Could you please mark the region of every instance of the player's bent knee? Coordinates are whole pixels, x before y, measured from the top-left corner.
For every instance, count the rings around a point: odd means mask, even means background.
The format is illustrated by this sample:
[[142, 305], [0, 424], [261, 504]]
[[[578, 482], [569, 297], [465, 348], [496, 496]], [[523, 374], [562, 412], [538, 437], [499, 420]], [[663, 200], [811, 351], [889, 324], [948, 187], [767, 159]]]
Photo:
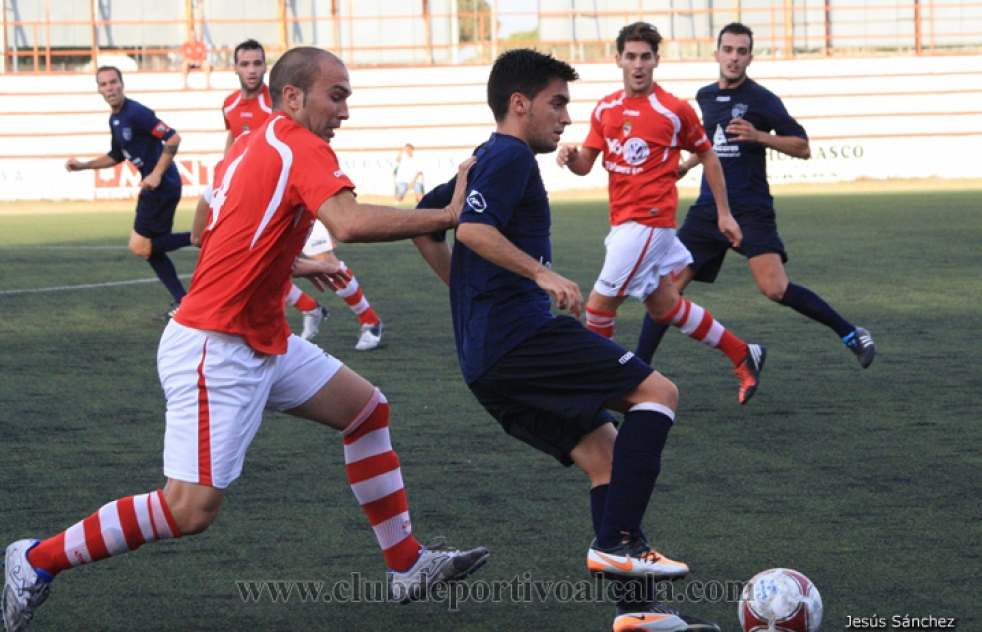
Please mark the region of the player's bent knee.
[[762, 286], [760, 288], [765, 297], [774, 302], [780, 302], [783, 298], [785, 289], [778, 286]]
[[679, 399], [678, 387], [672, 382], [659, 373], [655, 372], [650, 375], [631, 395], [631, 399], [637, 403], [646, 402], [654, 402], [669, 408], [673, 411], [677, 410]]

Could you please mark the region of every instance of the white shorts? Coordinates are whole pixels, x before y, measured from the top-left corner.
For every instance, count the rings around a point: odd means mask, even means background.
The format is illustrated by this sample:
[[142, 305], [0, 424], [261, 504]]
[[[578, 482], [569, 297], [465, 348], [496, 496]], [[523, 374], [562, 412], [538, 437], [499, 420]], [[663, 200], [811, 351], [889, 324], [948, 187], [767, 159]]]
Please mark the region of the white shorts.
[[289, 338], [286, 355], [272, 356], [256, 353], [238, 336], [187, 328], [171, 319], [160, 341], [157, 360], [159, 377], [167, 400], [166, 427], [164, 443], [164, 473], [167, 478], [224, 489], [241, 474], [246, 451], [259, 428], [264, 409], [282, 411], [294, 408], [308, 401], [336, 374], [343, 364], [316, 346], [294, 335]]
[[634, 296], [643, 302], [658, 288], [662, 276], [677, 274], [694, 261], [691, 254], [676, 236], [676, 230], [672, 228], [654, 228], [630, 221], [613, 227], [605, 240], [606, 253], [604, 264], [594, 288], [597, 293], [609, 297], [619, 297]]
[[313, 226], [303, 249], [303, 254], [308, 257], [319, 254], [335, 250], [335, 244], [332, 239], [327, 228], [320, 220], [316, 220]]

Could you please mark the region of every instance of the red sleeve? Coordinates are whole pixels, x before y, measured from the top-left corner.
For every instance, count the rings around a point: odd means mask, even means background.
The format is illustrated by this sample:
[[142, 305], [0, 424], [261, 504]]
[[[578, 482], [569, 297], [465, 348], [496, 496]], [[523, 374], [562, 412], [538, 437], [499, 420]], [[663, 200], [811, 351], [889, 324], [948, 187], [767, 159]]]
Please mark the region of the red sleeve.
[[597, 117], [602, 100], [594, 109], [590, 117], [590, 130], [582, 146], [596, 149], [603, 151], [606, 146], [602, 128], [602, 123]]
[[700, 153], [709, 150], [712, 146], [707, 137], [704, 129], [699, 119], [691, 105], [688, 102], [680, 100], [679, 115], [682, 124], [682, 128], [680, 138], [682, 148], [692, 153]]
[[330, 146], [318, 140], [313, 144], [305, 145], [304, 150], [297, 153], [294, 160], [297, 167], [294, 185], [304, 206], [314, 212], [328, 199], [344, 189], [354, 190], [355, 186], [340, 168], [337, 158]]

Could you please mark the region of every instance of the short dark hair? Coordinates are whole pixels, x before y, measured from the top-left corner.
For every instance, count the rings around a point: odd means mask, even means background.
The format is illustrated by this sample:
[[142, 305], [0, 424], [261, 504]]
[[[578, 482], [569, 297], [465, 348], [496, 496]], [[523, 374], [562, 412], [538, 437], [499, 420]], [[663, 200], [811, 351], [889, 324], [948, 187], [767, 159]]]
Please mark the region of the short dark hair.
[[234, 50], [233, 59], [234, 63], [237, 63], [239, 52], [245, 50], [258, 50], [261, 52], [263, 61], [265, 64], [265, 52], [263, 46], [257, 41], [253, 39], [248, 39], [236, 46]]
[[328, 59], [340, 60], [330, 52], [316, 47], [297, 47], [288, 51], [278, 59], [270, 72], [269, 81], [269, 89], [273, 108], [281, 106], [283, 88], [290, 85], [300, 89], [306, 102], [306, 95], [310, 91], [319, 75], [321, 62]]
[[117, 75], [120, 83], [123, 83], [122, 73], [118, 68], [114, 66], [105, 65], [99, 67], [96, 71], [96, 79], [100, 73], [106, 71], [114, 71]]
[[510, 99], [513, 94], [518, 93], [532, 100], [556, 77], [570, 82], [576, 80], [580, 77], [570, 65], [549, 55], [530, 49], [514, 49], [501, 54], [494, 63], [487, 83], [487, 100], [497, 122], [503, 121], [508, 112]]
[[633, 41], [640, 41], [648, 43], [651, 47], [654, 54], [658, 53], [659, 45], [662, 40], [662, 36], [653, 25], [643, 22], [635, 22], [622, 28], [616, 40], [616, 46], [618, 54], [623, 54], [626, 42]]
[[753, 33], [751, 29], [742, 23], [734, 22], [723, 27], [718, 36], [717, 45], [717, 49], [720, 48], [722, 35], [728, 33], [738, 35], [748, 35], [750, 42], [750, 50], [752, 53], [753, 47]]

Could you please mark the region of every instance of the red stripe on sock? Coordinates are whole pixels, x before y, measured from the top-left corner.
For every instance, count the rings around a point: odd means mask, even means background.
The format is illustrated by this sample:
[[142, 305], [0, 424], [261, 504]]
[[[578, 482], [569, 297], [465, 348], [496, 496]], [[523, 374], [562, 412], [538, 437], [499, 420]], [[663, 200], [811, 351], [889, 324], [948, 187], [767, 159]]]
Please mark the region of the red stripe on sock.
[[690, 336], [696, 340], [703, 341], [714, 323], [714, 319], [708, 311], [709, 310], [704, 310], [702, 321], [696, 329]]
[[388, 426], [389, 411], [389, 407], [388, 403], [379, 403], [366, 420], [353, 432], [349, 435], [345, 436], [343, 441], [345, 445], [349, 445], [363, 436], [368, 433]]
[[203, 347], [201, 361], [198, 367], [198, 402], [199, 406], [198, 417], [198, 483], [209, 486], [213, 485], [211, 459], [210, 432], [210, 412], [207, 386], [203, 370], [207, 354], [207, 340]]
[[657, 321], [662, 324], [667, 325], [671, 325], [676, 316], [685, 306], [685, 300], [680, 297], [678, 302], [674, 308], [665, 316]]
[[375, 312], [373, 308], [369, 307], [365, 311], [358, 315], [359, 323], [362, 325], [378, 325], [380, 322], [380, 320]]
[[406, 571], [416, 563], [422, 548], [418, 541], [411, 535], [388, 549], [383, 551], [387, 564], [391, 568], [398, 571]]
[[174, 518], [164, 497], [162, 490], [157, 490], [157, 493], [162, 510], [171, 532], [173, 538], [177, 539], [181, 537], [181, 532]]
[[134, 505], [134, 497], [127, 497], [118, 500], [116, 505], [123, 534], [128, 547], [130, 551], [135, 550], [144, 544], [145, 540], [140, 528]]
[[408, 512], [408, 503], [404, 488], [378, 500], [362, 505], [362, 507], [369, 519], [370, 523], [373, 527], [387, 520], [404, 512]]
[[747, 344], [724, 328], [724, 332], [717, 347], [730, 359], [734, 366], [737, 366], [746, 359], [748, 352]]
[[65, 531], [53, 537], [43, 540], [28, 552], [27, 557], [29, 563], [35, 568], [41, 568], [53, 576], [72, 567], [65, 552]]
[[391, 451], [380, 454], [346, 465], [346, 470], [350, 484], [359, 483], [394, 470], [400, 467], [400, 463], [395, 451]]
[[86, 547], [92, 561], [98, 561], [110, 557], [102, 533], [101, 523], [98, 511], [94, 514], [82, 521], [84, 531]]
[[305, 312], [313, 310], [318, 307], [318, 302], [305, 293], [301, 292], [301, 295], [295, 303], [295, 307], [300, 311]]

